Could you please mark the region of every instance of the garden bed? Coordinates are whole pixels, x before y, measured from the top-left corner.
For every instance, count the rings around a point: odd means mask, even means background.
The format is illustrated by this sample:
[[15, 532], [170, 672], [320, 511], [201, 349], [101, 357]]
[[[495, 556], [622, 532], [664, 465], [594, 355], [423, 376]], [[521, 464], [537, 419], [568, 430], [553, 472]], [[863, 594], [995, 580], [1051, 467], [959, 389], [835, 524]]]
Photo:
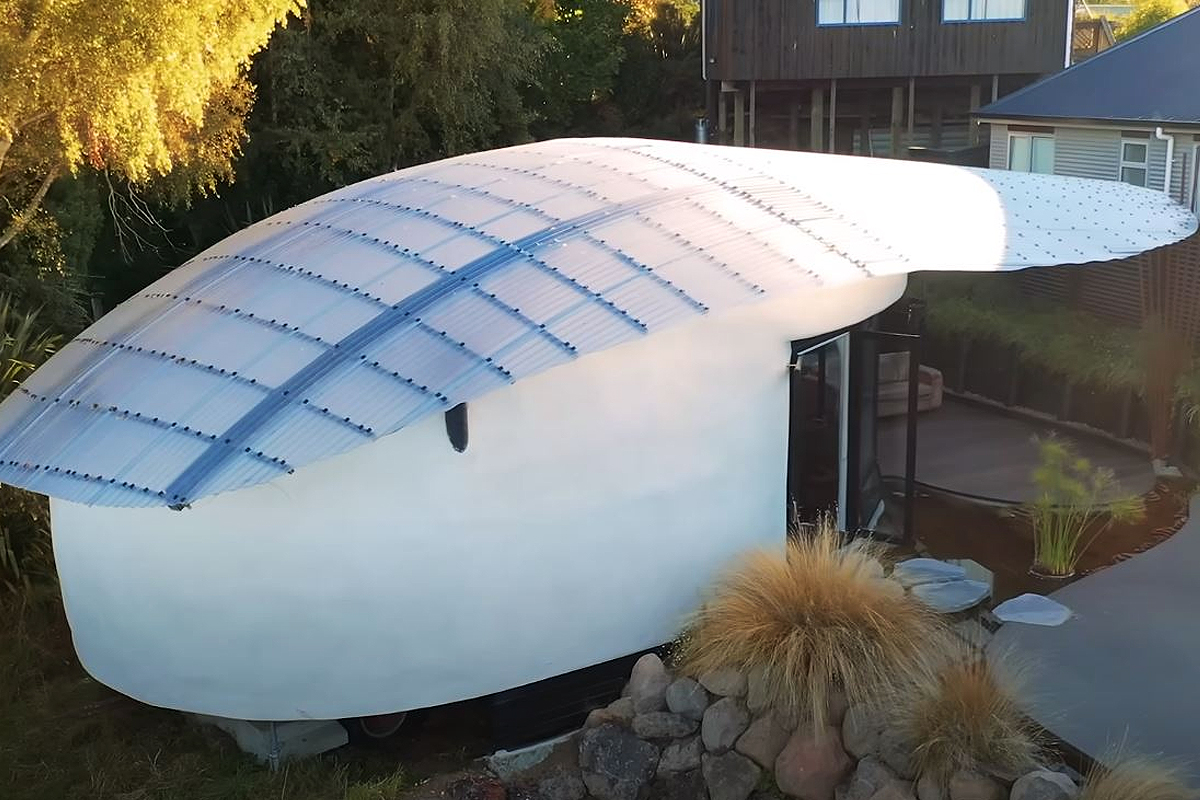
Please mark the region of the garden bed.
[[1196, 484], [1186, 481], [1160, 482], [1145, 496], [1145, 515], [1140, 521], [1115, 523], [1096, 538], [1081, 559], [1074, 578], [1053, 580], [1035, 577], [1029, 573], [1033, 551], [1033, 531], [1029, 518], [1017, 508], [980, 504], [938, 493], [921, 492], [915, 500], [914, 523], [919, 548], [940, 559], [971, 559], [994, 573], [993, 600], [1001, 601], [1026, 592], [1047, 594], [1074, 580], [1107, 567], [1154, 546], [1177, 532], [1187, 519], [1189, 498]]

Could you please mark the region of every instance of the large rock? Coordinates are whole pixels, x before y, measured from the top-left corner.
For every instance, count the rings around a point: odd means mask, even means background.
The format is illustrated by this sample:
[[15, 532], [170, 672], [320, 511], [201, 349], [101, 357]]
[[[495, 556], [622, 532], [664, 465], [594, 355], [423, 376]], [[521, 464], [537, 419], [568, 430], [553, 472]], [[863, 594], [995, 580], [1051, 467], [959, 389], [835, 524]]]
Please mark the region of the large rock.
[[916, 784], [916, 791], [918, 800], [947, 800], [947, 791], [943, 781], [940, 780], [930, 773], [927, 773], [920, 776]]
[[771, 769], [778, 755], [782, 750], [790, 735], [789, 729], [781, 724], [775, 712], [769, 712], [753, 722], [737, 741], [735, 748], [738, 752], [750, 758], [764, 768]]
[[1076, 800], [1080, 793], [1080, 789], [1069, 776], [1057, 771], [1045, 770], [1038, 770], [1019, 778], [1013, 785], [1010, 795], [1010, 800]]
[[691, 771], [673, 774], [659, 779], [652, 784], [650, 796], [653, 800], [707, 800], [708, 796], [704, 778], [698, 766]]
[[879, 758], [903, 780], [913, 780], [916, 775], [916, 765], [914, 757], [914, 745], [896, 727], [885, 727], [880, 734], [878, 752]]
[[950, 800], [1005, 800], [1006, 793], [1004, 786], [993, 778], [973, 771], [959, 770], [953, 774], [949, 782], [949, 794]]
[[604, 708], [592, 710], [586, 719], [584, 728], [592, 728], [607, 723], [618, 724], [626, 726], [630, 726], [635, 715], [634, 704], [632, 697], [627, 696], [614, 701]]
[[882, 727], [882, 715], [877, 709], [858, 703], [847, 710], [842, 727], [842, 738], [845, 749], [856, 758], [860, 759], [878, 752]]
[[1060, 626], [1072, 617], [1072, 613], [1069, 608], [1049, 598], [1035, 594], [1027, 593], [1003, 602], [992, 610], [992, 614], [1002, 622], [1012, 622], [1045, 626]]
[[832, 690], [827, 699], [827, 723], [838, 726], [842, 725], [845, 716], [849, 708], [849, 702], [844, 692], [839, 689]]
[[766, 680], [764, 670], [756, 669], [749, 672], [747, 679], [746, 705], [752, 714], [759, 715], [768, 709], [772, 704], [774, 699], [771, 695], [769, 686]]
[[702, 718], [701, 733], [704, 744], [708, 751], [719, 754], [731, 749], [737, 740], [748, 729], [750, 717], [747, 707], [739, 700], [732, 697], [725, 697], [708, 708]]
[[711, 800], [746, 800], [757, 786], [761, 770], [750, 760], [735, 752], [729, 752], [722, 755], [705, 754], [702, 760], [702, 769], [705, 782]]
[[853, 763], [842, 747], [840, 737], [835, 727], [829, 726], [817, 731], [802, 727], [793, 733], [777, 758], [774, 767], [777, 785], [782, 792], [803, 800], [833, 800], [836, 787], [851, 770]]
[[537, 785], [537, 793], [542, 800], [583, 800], [587, 793], [586, 788], [580, 776], [576, 771], [561, 767], [542, 778]]
[[841, 796], [843, 800], [871, 800], [881, 790], [897, 780], [893, 772], [877, 759], [870, 756], [861, 760], [850, 779], [845, 791]]
[[685, 677], [681, 677], [672, 682], [667, 689], [665, 697], [668, 709], [672, 712], [699, 721], [702, 717], [709, 703], [709, 697], [707, 691], [695, 680]]
[[972, 608], [985, 600], [991, 593], [991, 586], [985, 582], [974, 580], [956, 580], [947, 582], [924, 584], [913, 587], [912, 595], [938, 613], [953, 614]]
[[488, 776], [472, 775], [457, 780], [446, 789], [446, 796], [451, 800], [506, 800], [509, 794], [507, 788], [499, 779]]
[[658, 765], [657, 774], [659, 778], [668, 777], [675, 774], [694, 770], [700, 767], [703, 745], [699, 736], [688, 739], [673, 742], [663, 749]]
[[582, 732], [580, 740], [579, 762], [583, 781], [589, 793], [599, 800], [645, 800], [648, 794], [650, 782], [656, 772], [659, 756], [658, 748], [640, 739], [626, 728], [613, 724], [605, 724]]
[[688, 736], [696, 732], [700, 722], [682, 715], [662, 711], [636, 715], [632, 723], [632, 729], [639, 736], [645, 739], [670, 739]]
[[911, 784], [898, 780], [893, 780], [882, 788], [872, 796], [871, 800], [914, 800]]
[[929, 558], [915, 558], [900, 563], [894, 569], [891, 577], [906, 587], [967, 579], [966, 571], [964, 567]]
[[743, 697], [747, 691], [747, 678], [745, 674], [738, 670], [731, 668], [724, 668], [707, 672], [699, 677], [699, 681], [709, 692], [722, 697]]
[[661, 660], [657, 655], [651, 653], [643, 656], [636, 662], [632, 670], [628, 688], [635, 712], [639, 714], [663, 710], [666, 706], [665, 698], [666, 692], [672, 680]]

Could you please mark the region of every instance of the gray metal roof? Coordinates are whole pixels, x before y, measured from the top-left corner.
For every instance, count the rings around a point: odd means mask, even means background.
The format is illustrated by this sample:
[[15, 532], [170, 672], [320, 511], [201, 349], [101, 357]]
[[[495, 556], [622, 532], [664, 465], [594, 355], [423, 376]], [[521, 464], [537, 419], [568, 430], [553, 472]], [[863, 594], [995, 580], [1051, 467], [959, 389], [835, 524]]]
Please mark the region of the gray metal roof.
[[975, 113], [985, 119], [1039, 119], [1094, 120], [1112, 122], [1200, 125], [1200, 8], [1197, 8], [1070, 68], [996, 101]]
[[0, 406], [0, 480], [81, 503], [124, 506], [174, 505], [265, 481], [362, 444], [534, 374], [690, 318], [770, 297], [923, 269], [993, 270], [1114, 259], [1177, 240], [1195, 231], [1196, 218], [1161, 194], [1124, 184], [883, 160], [634, 140], [560, 140], [460, 157], [396, 172], [319, 197], [242, 230], [196, 257], [107, 314], [48, 361]]

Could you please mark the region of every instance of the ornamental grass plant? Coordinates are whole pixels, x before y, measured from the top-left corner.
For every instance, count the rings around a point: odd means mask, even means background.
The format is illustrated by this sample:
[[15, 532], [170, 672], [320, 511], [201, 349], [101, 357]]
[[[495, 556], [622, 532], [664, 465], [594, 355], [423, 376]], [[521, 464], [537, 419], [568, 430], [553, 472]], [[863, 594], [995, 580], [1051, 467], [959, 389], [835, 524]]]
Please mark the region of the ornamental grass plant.
[[898, 723], [913, 746], [919, 774], [931, 776], [943, 786], [958, 769], [996, 774], [1015, 775], [1031, 770], [1039, 761], [1043, 752], [1037, 729], [1023, 713], [1019, 701], [1024, 684], [1019, 673], [1009, 664], [991, 662], [979, 651], [964, 646], [936, 670], [922, 677], [905, 700], [899, 704]]
[[1079, 800], [1194, 800], [1198, 794], [1189, 788], [1181, 771], [1167, 762], [1144, 758], [1126, 758], [1118, 761], [1109, 768], [1098, 768], [1091, 771], [1085, 781]]
[[798, 533], [783, 549], [754, 551], [743, 556], [719, 578], [709, 600], [700, 608], [678, 646], [678, 660], [683, 671], [697, 675], [727, 667], [760, 676], [770, 704], [822, 730], [826, 723], [831, 699], [842, 693], [850, 704], [878, 703], [895, 696], [932, 663], [932, 655], [944, 646], [945, 633], [931, 611], [882, 576], [878, 548], [869, 544], [847, 545], [831, 520], [824, 519], [813, 532]]
[[1081, 457], [1063, 440], [1049, 437], [1038, 440], [1039, 462], [1032, 475], [1038, 496], [1027, 508], [1033, 527], [1034, 539], [1033, 573], [1052, 577], [1068, 577], [1073, 575], [1081, 558], [1093, 542], [1116, 522], [1134, 521], [1144, 515], [1144, 500], [1135, 496], [1119, 496], [1119, 487], [1111, 470], [1095, 467], [1088, 459]]

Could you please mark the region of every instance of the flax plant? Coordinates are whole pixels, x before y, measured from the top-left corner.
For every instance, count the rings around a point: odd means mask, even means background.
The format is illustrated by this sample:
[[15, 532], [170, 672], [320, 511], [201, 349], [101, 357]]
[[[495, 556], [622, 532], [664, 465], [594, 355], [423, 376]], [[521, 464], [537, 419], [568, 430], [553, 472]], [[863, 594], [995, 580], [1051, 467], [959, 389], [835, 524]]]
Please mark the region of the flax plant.
[[1082, 556], [1096, 539], [1114, 523], [1138, 520], [1145, 512], [1141, 497], [1125, 496], [1105, 502], [1119, 487], [1111, 470], [1093, 466], [1088, 459], [1077, 456], [1068, 444], [1054, 437], [1038, 440], [1040, 463], [1033, 473], [1033, 480], [1038, 490], [1037, 498], [1028, 508], [1034, 531], [1034, 573], [1055, 577], [1068, 577], [1073, 575]]

